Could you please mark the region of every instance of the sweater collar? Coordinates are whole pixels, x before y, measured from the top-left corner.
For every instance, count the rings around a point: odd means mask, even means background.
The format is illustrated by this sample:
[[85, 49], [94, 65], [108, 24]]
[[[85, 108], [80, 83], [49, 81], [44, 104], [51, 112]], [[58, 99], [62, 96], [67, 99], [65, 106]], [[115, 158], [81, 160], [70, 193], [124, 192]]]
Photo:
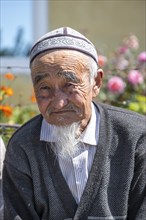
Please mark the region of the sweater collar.
[[[95, 104], [91, 103], [92, 111], [91, 119], [90, 120], [85, 130], [84, 131], [81, 136], [81, 142], [91, 145], [97, 145], [99, 136], [99, 131], [100, 115], [98, 109], [93, 105]], [[53, 125], [49, 124], [43, 117], [41, 129], [40, 138], [41, 141], [54, 142], [54, 136], [52, 136]]]

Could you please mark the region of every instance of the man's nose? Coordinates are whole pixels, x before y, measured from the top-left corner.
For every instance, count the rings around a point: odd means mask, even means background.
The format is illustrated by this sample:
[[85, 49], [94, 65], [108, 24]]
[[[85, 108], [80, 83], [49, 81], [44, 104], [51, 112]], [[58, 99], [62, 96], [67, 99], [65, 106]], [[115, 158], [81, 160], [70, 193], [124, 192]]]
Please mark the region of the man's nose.
[[59, 90], [60, 91], [55, 91], [54, 94], [54, 96], [52, 100], [52, 104], [55, 109], [60, 109], [67, 105], [68, 101], [67, 100], [67, 95], [61, 91]]

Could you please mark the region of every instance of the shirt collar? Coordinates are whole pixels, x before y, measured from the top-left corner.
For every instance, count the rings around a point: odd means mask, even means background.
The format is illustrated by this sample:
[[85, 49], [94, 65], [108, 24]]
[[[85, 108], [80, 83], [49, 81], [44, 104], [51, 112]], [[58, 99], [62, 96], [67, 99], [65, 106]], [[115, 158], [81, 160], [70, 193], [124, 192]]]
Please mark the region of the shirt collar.
[[[98, 109], [93, 105], [95, 104], [91, 103], [92, 111], [91, 119], [90, 120], [86, 128], [82, 134], [81, 137], [81, 142], [91, 145], [97, 145], [99, 136], [99, 131], [100, 115]], [[52, 132], [51, 132], [53, 128], [51, 124], [50, 124], [44, 119], [43, 119], [41, 128], [40, 139], [42, 141], [52, 142], [54, 141], [54, 137], [52, 137]]]

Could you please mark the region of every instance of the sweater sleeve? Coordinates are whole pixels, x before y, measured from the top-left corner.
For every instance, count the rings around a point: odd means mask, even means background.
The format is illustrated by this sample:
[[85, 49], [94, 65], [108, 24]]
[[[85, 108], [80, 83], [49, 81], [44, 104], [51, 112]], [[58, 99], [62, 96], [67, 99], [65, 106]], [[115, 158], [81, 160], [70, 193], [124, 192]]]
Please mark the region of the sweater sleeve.
[[36, 212], [34, 205], [33, 190], [32, 181], [30, 177], [23, 173], [22, 173], [18, 170], [8, 163], [6, 162], [4, 167], [3, 176], [3, 183], [4, 203], [4, 220], [15, 220], [13, 219], [22, 220], [38, 220], [40, 219]]
[[128, 219], [131, 220], [140, 220], [145, 219], [146, 215], [146, 137], [144, 134], [139, 140], [137, 144], [137, 148], [135, 154], [135, 165], [134, 174], [132, 182], [131, 187], [129, 198], [129, 204]]
[[25, 142], [21, 140], [23, 138], [18, 138], [17, 135], [13, 136], [9, 143], [7, 147], [4, 163], [3, 174], [3, 186], [4, 208], [4, 220], [38, 220], [40, 219], [38, 213], [36, 212], [35, 205], [33, 182], [32, 178], [30, 162], [28, 158], [26, 150], [24, 148], [23, 143], [29, 147], [28, 143], [26, 140]]

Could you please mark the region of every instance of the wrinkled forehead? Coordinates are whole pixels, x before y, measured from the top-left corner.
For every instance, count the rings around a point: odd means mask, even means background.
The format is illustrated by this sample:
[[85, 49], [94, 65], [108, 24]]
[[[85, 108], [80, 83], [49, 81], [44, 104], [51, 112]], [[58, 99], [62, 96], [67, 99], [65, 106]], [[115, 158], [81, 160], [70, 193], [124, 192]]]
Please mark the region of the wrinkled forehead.
[[66, 70], [77, 71], [87, 71], [88, 69], [89, 57], [80, 52], [72, 50], [51, 50], [53, 51], [45, 52], [43, 53], [38, 55], [33, 61], [31, 64], [31, 70], [32, 74], [37, 72], [44, 71], [48, 70], [48, 67], [50, 71]]

